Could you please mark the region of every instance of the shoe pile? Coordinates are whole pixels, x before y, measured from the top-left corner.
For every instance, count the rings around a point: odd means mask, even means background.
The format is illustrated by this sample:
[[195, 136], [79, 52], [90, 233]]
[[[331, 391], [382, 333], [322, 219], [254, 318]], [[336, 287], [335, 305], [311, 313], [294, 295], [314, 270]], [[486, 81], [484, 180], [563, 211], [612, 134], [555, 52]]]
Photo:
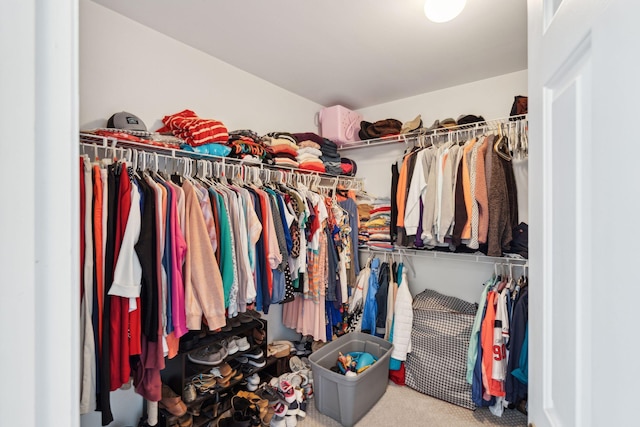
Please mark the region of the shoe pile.
[[275, 427], [295, 427], [299, 421], [303, 420], [306, 416], [307, 400], [313, 396], [313, 381], [311, 368], [306, 357], [302, 359], [294, 355], [289, 361], [292, 372], [286, 373], [278, 377], [272, 378], [269, 384], [265, 384], [256, 392], [264, 397], [271, 395], [273, 400], [274, 415], [271, 419], [270, 426]]
[[222, 427], [240, 427], [263, 426], [265, 418], [268, 416], [268, 401], [260, 398], [255, 394], [248, 392], [240, 392], [231, 398], [231, 416], [218, 419], [217, 426]]
[[267, 356], [270, 357], [272, 356], [278, 358], [282, 358], [286, 357], [295, 352], [295, 348], [293, 343], [289, 341], [279, 340], [281, 341], [274, 341], [270, 344], [268, 344], [267, 349]]
[[312, 352], [313, 337], [307, 335], [302, 337], [300, 341], [294, 341], [293, 343], [295, 351], [295, 355], [300, 357], [305, 356], [309, 356]]

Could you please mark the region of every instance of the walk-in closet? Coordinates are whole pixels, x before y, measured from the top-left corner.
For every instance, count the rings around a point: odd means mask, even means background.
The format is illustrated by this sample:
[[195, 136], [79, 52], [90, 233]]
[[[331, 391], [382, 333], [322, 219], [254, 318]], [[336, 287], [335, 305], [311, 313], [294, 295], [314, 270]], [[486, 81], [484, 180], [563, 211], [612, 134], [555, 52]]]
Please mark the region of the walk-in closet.
[[0, 49], [7, 66], [0, 68], [0, 117], [8, 132], [3, 144], [0, 239], [3, 292], [0, 317], [8, 328], [0, 371], [5, 383], [0, 400], [0, 425], [96, 427], [378, 426], [399, 425], [591, 426], [636, 424], [633, 379], [636, 375], [635, 305], [640, 293], [633, 280], [639, 234], [629, 220], [640, 206], [634, 191], [634, 162], [640, 152], [631, 132], [640, 63], [625, 47], [640, 37], [638, 3], [624, 0], [564, 1], [508, 0], [416, 1], [243, 2], [68, 0], [51, 4], [31, 0], [7, 3], [0, 15]]

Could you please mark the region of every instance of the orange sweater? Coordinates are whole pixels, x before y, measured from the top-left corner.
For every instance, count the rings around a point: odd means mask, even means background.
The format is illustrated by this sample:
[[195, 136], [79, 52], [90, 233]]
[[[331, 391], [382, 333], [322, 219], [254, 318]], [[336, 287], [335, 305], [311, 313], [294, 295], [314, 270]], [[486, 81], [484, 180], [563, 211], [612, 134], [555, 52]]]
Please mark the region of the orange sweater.
[[470, 163], [469, 165], [471, 151], [477, 141], [474, 137], [463, 149], [462, 169], [463, 187], [464, 197], [467, 213], [467, 220], [462, 231], [461, 238], [464, 239], [471, 239], [471, 233], [472, 207], [474, 197], [471, 193], [470, 170]]
[[406, 204], [406, 200], [405, 196], [407, 188], [408, 182], [408, 165], [409, 157], [413, 154], [408, 154], [404, 159], [401, 168], [398, 181], [398, 185], [397, 189], [396, 198], [398, 213], [396, 225], [399, 227], [404, 227], [404, 219]]

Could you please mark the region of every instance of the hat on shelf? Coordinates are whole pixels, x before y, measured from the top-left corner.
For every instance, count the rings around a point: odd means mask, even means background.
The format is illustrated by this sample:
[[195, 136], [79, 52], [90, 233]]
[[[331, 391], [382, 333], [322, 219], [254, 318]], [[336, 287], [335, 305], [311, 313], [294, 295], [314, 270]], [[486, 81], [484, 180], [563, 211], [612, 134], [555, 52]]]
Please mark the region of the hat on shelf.
[[426, 131], [432, 131], [436, 129], [438, 129], [442, 127], [439, 120], [435, 120], [431, 126], [427, 128], [426, 127]]
[[458, 117], [457, 122], [458, 125], [462, 125], [481, 122], [485, 122], [485, 120], [482, 116], [470, 115], [462, 115]]
[[441, 121], [440, 122], [440, 127], [444, 127], [449, 128], [458, 126], [457, 121], [452, 118], [446, 118]]
[[416, 116], [414, 119], [403, 124], [400, 133], [403, 134], [415, 131], [423, 126], [423, 121], [422, 123], [421, 115]]
[[127, 130], [142, 131], [147, 131], [146, 125], [144, 123], [140, 118], [130, 113], [122, 111], [114, 114], [109, 118], [107, 124], [107, 128], [111, 128]]
[[359, 135], [362, 141], [363, 140], [383, 137], [384, 136], [398, 134], [402, 128], [402, 123], [395, 119], [383, 119], [385, 120], [380, 120], [373, 123], [365, 121], [361, 121]]

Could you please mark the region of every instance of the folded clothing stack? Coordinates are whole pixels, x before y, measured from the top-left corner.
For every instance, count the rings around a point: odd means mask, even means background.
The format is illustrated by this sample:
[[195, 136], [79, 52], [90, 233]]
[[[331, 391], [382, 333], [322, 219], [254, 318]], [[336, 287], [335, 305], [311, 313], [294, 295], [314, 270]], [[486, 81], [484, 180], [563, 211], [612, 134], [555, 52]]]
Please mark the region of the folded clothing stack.
[[338, 175], [342, 174], [341, 158], [337, 150], [337, 145], [332, 141], [328, 139], [324, 138], [320, 150], [322, 151], [322, 155], [320, 158], [325, 165], [326, 173], [333, 175]]
[[365, 226], [367, 229], [369, 235], [368, 246], [373, 247], [387, 249], [393, 249], [393, 245], [391, 243], [390, 228], [391, 220], [391, 207], [388, 199], [376, 199], [373, 206], [369, 213], [370, 217]]
[[298, 168], [299, 164], [297, 160], [298, 150], [297, 140], [291, 134], [285, 133], [270, 133], [263, 137], [262, 141], [266, 148], [267, 152], [271, 154], [274, 164], [278, 166], [282, 166], [294, 168]]
[[265, 147], [257, 133], [251, 130], [244, 129], [229, 132], [229, 140], [227, 144], [231, 151], [229, 157], [242, 159], [248, 162], [258, 163], [262, 162], [266, 155]]
[[[359, 222], [361, 224], [365, 224], [369, 221], [370, 217], [370, 212], [373, 208], [372, 204], [364, 203], [359, 203], [357, 206], [358, 210]], [[365, 227], [359, 227], [358, 232], [358, 241], [359, 247], [366, 247], [369, 240], [369, 234], [368, 229], [365, 225]]]
[[175, 136], [185, 141], [185, 143], [192, 147], [196, 147], [211, 143], [226, 144], [229, 137], [227, 129], [222, 122], [212, 119], [203, 119], [199, 117], [192, 110], [183, 110], [181, 112], [166, 116], [161, 120], [165, 126], [157, 130], [158, 133], [164, 133], [171, 132]]
[[303, 140], [299, 144], [297, 159], [300, 169], [313, 171], [322, 173], [326, 172], [325, 166], [320, 159], [321, 154], [320, 145], [311, 140]]
[[357, 170], [357, 165], [355, 161], [351, 159], [343, 157], [341, 159], [341, 173], [342, 175], [351, 176], [356, 176]]

